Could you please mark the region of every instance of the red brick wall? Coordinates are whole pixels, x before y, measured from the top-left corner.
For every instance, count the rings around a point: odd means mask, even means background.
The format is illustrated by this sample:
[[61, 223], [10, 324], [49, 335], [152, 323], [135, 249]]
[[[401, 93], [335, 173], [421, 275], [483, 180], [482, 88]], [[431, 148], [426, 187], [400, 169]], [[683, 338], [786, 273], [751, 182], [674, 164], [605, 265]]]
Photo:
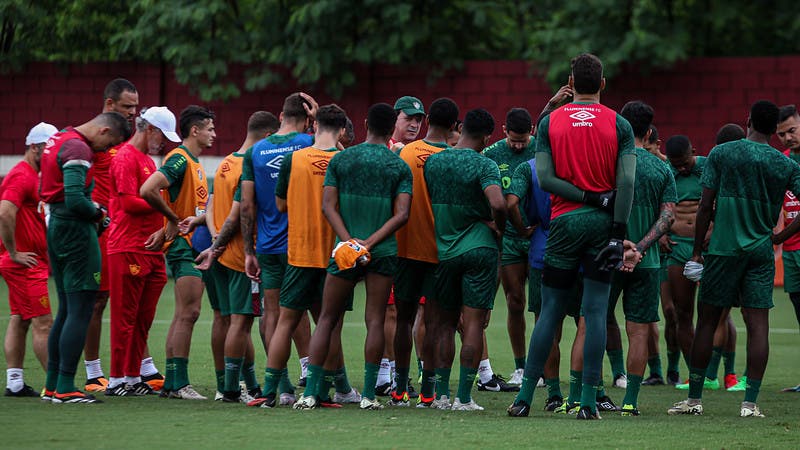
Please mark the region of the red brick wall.
[[[604, 103], [618, 110], [627, 100], [640, 99], [652, 105], [656, 112], [655, 121], [663, 140], [674, 134], [688, 134], [700, 153], [707, 153], [713, 144], [716, 131], [725, 123], [734, 122], [744, 125], [749, 105], [755, 100], [766, 98], [780, 104], [800, 102], [800, 55], [775, 58], [720, 58], [698, 59], [679, 64], [671, 69], [641, 73], [632, 68], [609, 83], [602, 97]], [[60, 127], [83, 123], [101, 110], [102, 90], [108, 81], [116, 77], [126, 77], [138, 87], [141, 106], [167, 105], [177, 114], [186, 105], [199, 102], [186, 87], [178, 84], [168, 69], [164, 74], [158, 65], [132, 63], [100, 64], [81, 65], [31, 64], [24, 73], [0, 77], [0, 154], [21, 153], [24, 149], [24, 138], [30, 127], [43, 120]], [[382, 66], [359, 70], [357, 86], [347, 91], [337, 103], [345, 109], [355, 122], [358, 141], [364, 138], [363, 120], [370, 104], [381, 101], [391, 103], [400, 95], [417, 95], [427, 105], [437, 97], [448, 96], [458, 103], [463, 113], [472, 108], [483, 107], [490, 111], [498, 122], [495, 138], [501, 136], [501, 124], [508, 108], [519, 106], [528, 108], [535, 117], [553, 92], [539, 76], [530, 76], [528, 64], [518, 61], [471, 61], [462, 70], [452, 72], [429, 85], [426, 73], [408, 69]], [[295, 87], [268, 87], [260, 92], [248, 93], [231, 102], [213, 102], [209, 105], [217, 114], [216, 122], [218, 139], [210, 154], [222, 155], [237, 148], [243, 138], [247, 117], [258, 108], [278, 113], [283, 99]], [[322, 104], [332, 101], [331, 97], [311, 91]], [[240, 76], [242, 71], [234, 71], [234, 76]]]

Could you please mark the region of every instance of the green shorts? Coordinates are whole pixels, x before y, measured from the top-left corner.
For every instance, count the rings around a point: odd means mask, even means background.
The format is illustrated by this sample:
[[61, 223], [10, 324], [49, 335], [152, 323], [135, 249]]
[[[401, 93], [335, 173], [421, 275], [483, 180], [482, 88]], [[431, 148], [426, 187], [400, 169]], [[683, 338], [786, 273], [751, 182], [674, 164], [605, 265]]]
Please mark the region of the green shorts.
[[612, 219], [610, 214], [600, 210], [588, 208], [558, 216], [550, 222], [550, 232], [546, 244], [544, 261], [546, 265], [559, 269], [574, 270], [579, 266], [582, 258], [587, 255], [595, 255], [608, 244]]
[[[537, 317], [541, 313], [542, 299], [541, 293], [542, 281], [542, 269], [530, 268], [529, 273], [529, 300], [528, 311], [534, 313]], [[580, 317], [581, 311], [583, 284], [582, 278], [580, 274], [572, 289], [572, 294], [569, 302], [566, 306], [566, 315], [576, 318]]]
[[784, 290], [788, 293], [796, 293], [800, 292], [800, 250], [796, 250], [794, 251], [783, 251], [782, 254], [784, 280]]
[[421, 297], [429, 297], [433, 294], [434, 282], [434, 275], [438, 264], [399, 257], [397, 259], [397, 270], [394, 277], [394, 289], [395, 301], [404, 301], [417, 303]]
[[684, 266], [692, 257], [694, 246], [694, 237], [686, 237], [671, 235], [668, 237], [677, 244], [671, 246], [671, 253], [668, 254], [668, 265], [675, 265]]
[[[301, 311], [309, 310], [314, 304], [322, 301], [323, 290], [327, 273], [326, 269], [320, 268], [315, 268], [299, 267], [288, 265], [285, 274], [281, 288], [279, 306], [291, 309]], [[352, 311], [353, 303], [353, 294], [351, 293], [349, 300], [346, 305], [346, 311]]]
[[51, 214], [46, 234], [51, 268], [59, 292], [72, 293], [83, 291], [95, 291], [99, 289], [101, 278], [101, 257], [96, 228], [93, 223], [71, 219], [64, 219]]
[[[253, 299], [252, 282], [245, 273], [233, 270], [215, 261], [207, 272], [209, 276], [213, 281], [209, 286], [207, 282], [207, 290], [211, 300], [213, 291], [218, 305], [217, 309], [223, 317], [233, 314], [255, 316], [261, 316], [262, 310], [261, 302]], [[212, 300], [212, 309], [215, 304]]]
[[458, 310], [463, 306], [479, 309], [489, 310], [493, 309], [498, 279], [498, 250], [481, 246], [456, 257], [440, 262], [435, 273], [434, 288], [436, 303], [445, 310]]
[[369, 263], [365, 266], [358, 265], [354, 268], [343, 270], [339, 270], [338, 266], [332, 257], [330, 260], [327, 270], [330, 274], [347, 280], [356, 282], [364, 278], [367, 273], [375, 273], [381, 275], [393, 277], [397, 271], [398, 263], [396, 254], [391, 256], [381, 257], [371, 259]]
[[261, 271], [260, 276], [262, 290], [277, 289], [281, 288], [286, 269], [288, 265], [286, 252], [281, 254], [257, 254], [257, 259], [259, 263]]
[[183, 237], [177, 237], [169, 247], [166, 252], [166, 263], [171, 273], [176, 280], [183, 277], [190, 276], [201, 278], [203, 277], [202, 272], [196, 268], [194, 260], [197, 254], [191, 247], [189, 243]]
[[504, 236], [502, 240], [501, 266], [516, 264], [527, 264], [530, 247], [530, 240], [517, 237]]
[[660, 284], [659, 282], [660, 268], [647, 269], [639, 268], [630, 273], [615, 272], [612, 281], [609, 305], [609, 315], [613, 313], [621, 293], [623, 297], [623, 309], [626, 321], [644, 324], [660, 321], [658, 313]]
[[733, 256], [706, 255], [704, 259], [704, 268], [700, 286], [698, 301], [723, 308], [738, 306], [749, 308], [768, 309], [774, 306], [772, 297], [774, 285], [775, 266], [774, 261], [774, 252], [772, 242], [768, 239], [751, 251]]

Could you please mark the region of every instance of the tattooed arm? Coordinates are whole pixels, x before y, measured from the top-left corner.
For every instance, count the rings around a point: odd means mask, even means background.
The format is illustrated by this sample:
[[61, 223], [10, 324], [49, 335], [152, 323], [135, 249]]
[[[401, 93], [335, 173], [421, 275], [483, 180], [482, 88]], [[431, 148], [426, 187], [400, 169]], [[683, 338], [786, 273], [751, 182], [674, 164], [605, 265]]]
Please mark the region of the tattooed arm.
[[658, 219], [652, 226], [645, 236], [635, 245], [638, 252], [643, 253], [664, 234], [668, 232], [674, 220], [674, 211], [675, 203], [670, 202], [668, 203], [662, 203], [660, 209], [660, 214]]

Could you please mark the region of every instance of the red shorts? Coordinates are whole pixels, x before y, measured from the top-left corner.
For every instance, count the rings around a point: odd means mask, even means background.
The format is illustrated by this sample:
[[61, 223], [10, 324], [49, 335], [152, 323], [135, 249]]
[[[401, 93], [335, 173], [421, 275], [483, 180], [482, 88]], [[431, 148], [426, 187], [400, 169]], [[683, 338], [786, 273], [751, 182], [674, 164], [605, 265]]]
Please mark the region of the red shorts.
[[108, 259], [107, 246], [108, 230], [100, 236], [99, 235], [98, 242], [100, 247], [101, 257], [101, 280], [100, 285], [97, 291], [104, 292], [109, 292], [110, 288], [110, 283], [108, 267], [109, 264]]
[[20, 315], [23, 321], [36, 317], [51, 314], [51, 310], [48, 289], [48, 281], [49, 267], [47, 263], [40, 260], [37, 266], [29, 269], [11, 262], [6, 253], [0, 263], [0, 275], [5, 279], [8, 286], [10, 311], [12, 315]]

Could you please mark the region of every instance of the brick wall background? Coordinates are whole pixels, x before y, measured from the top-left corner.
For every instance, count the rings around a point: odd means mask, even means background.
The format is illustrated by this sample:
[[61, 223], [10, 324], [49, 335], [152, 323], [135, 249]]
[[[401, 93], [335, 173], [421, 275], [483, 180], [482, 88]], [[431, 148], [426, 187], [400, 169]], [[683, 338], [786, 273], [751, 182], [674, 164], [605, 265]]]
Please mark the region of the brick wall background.
[[[656, 112], [655, 123], [664, 141], [672, 134], [687, 134], [701, 154], [709, 152], [718, 128], [729, 121], [744, 125], [751, 102], [763, 98], [782, 104], [800, 102], [800, 55], [772, 58], [714, 58], [690, 60], [669, 70], [659, 70], [643, 73], [631, 68], [610, 82], [602, 96], [603, 103], [618, 110], [627, 100], [640, 99], [652, 105]], [[171, 70], [165, 66], [134, 63], [79, 65], [31, 64], [24, 73], [0, 76], [0, 155], [22, 154], [24, 147], [24, 138], [30, 127], [43, 120], [60, 127], [81, 124], [100, 111], [102, 104], [102, 90], [107, 82], [116, 77], [126, 77], [138, 87], [141, 106], [167, 105], [176, 113], [190, 103], [201, 103], [188, 89], [175, 81]], [[357, 85], [344, 93], [337, 103], [346, 110], [356, 125], [357, 140], [363, 140], [365, 133], [363, 122], [368, 106], [379, 101], [391, 103], [400, 95], [417, 95], [427, 105], [437, 97], [447, 96], [456, 101], [464, 114], [469, 108], [484, 107], [493, 114], [498, 124], [494, 137], [500, 139], [502, 132], [500, 126], [508, 109], [519, 106], [527, 107], [535, 118], [553, 92], [540, 76], [532, 74], [527, 63], [519, 61], [470, 61], [461, 70], [449, 73], [430, 85], [426, 74], [413, 69], [380, 66], [359, 71]], [[278, 114], [284, 97], [295, 90], [296, 86], [282, 86], [251, 93], [229, 102], [213, 102], [208, 105], [217, 113], [216, 123], [218, 139], [208, 155], [223, 155], [238, 148], [243, 137], [248, 116], [259, 108]], [[310, 90], [322, 105], [333, 100], [329, 96]], [[240, 76], [241, 70], [233, 70], [234, 76]]]

